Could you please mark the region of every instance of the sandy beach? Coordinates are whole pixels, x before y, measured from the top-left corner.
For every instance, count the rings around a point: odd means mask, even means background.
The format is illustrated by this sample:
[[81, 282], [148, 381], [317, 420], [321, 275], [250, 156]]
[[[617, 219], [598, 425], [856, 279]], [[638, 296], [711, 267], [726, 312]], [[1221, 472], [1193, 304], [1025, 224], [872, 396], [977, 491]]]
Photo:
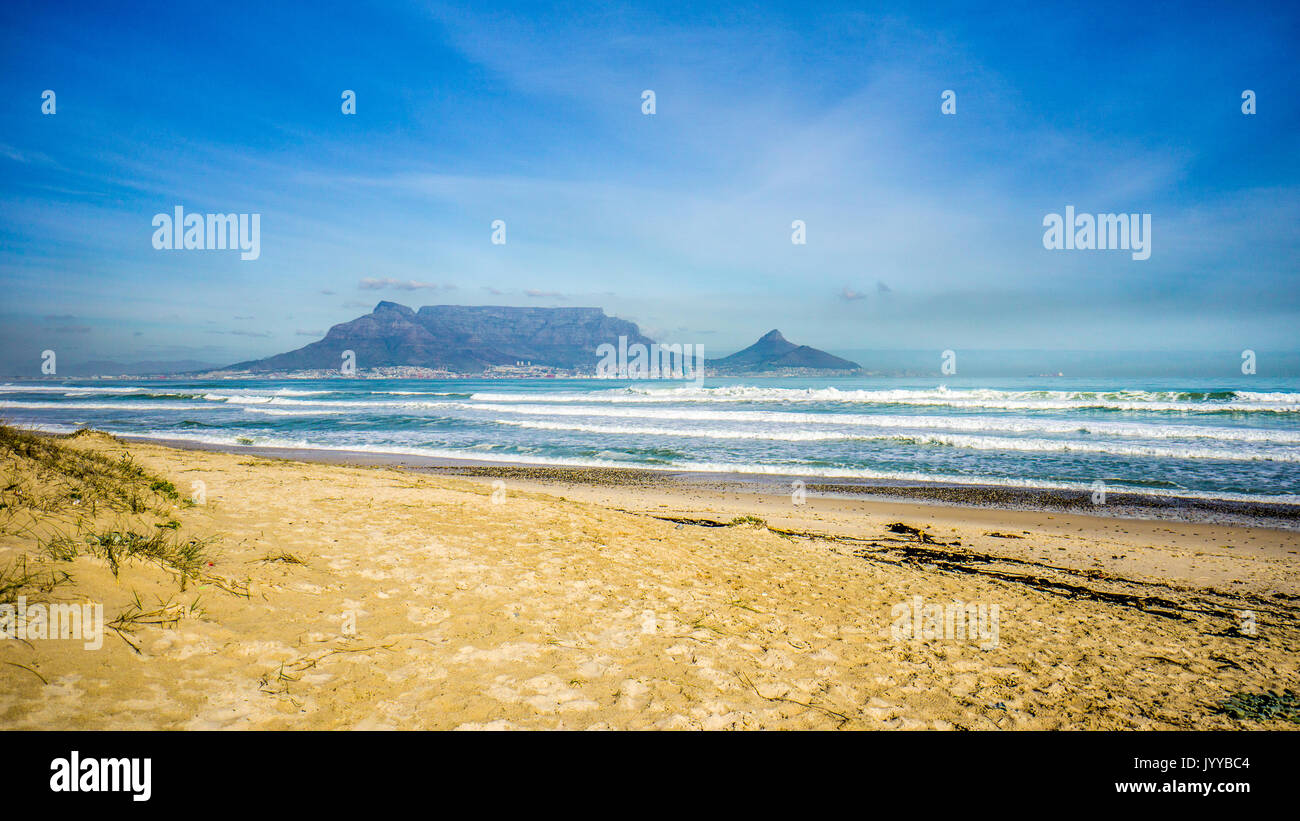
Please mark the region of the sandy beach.
[[[445, 469], [298, 461], [234, 452], [174, 448], [85, 433], [49, 441], [59, 454], [0, 448], [6, 480], [0, 519], [0, 561], [8, 600], [102, 603], [107, 627], [99, 650], [71, 640], [0, 640], [0, 728], [23, 729], [1285, 729], [1298, 727], [1284, 715], [1234, 714], [1223, 702], [1300, 690], [1300, 534], [1291, 530], [1197, 521], [1143, 520], [1057, 510], [1012, 510], [821, 494], [811, 487], [798, 505], [790, 494], [677, 480], [608, 479], [495, 468], [453, 476]], [[108, 550], [105, 533], [163, 535], [153, 553]], [[123, 466], [132, 491], [121, 504], [94, 476]], [[952, 603], [966, 607], [983, 632], [951, 623]], [[98, 454], [73, 477], [57, 469], [80, 454]], [[916, 614], [921, 636], [898, 635]], [[925, 614], [947, 606], [948, 623]]]

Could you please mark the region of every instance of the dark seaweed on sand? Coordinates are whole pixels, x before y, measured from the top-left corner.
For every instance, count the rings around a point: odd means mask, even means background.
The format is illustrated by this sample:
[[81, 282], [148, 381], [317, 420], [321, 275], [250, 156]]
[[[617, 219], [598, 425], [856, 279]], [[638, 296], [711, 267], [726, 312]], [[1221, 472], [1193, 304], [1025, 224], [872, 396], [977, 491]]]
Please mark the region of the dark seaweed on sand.
[[1256, 721], [1268, 721], [1279, 720], [1300, 723], [1300, 697], [1289, 688], [1280, 693], [1275, 690], [1264, 693], [1237, 693], [1219, 703], [1217, 710], [1235, 719], [1250, 719]]

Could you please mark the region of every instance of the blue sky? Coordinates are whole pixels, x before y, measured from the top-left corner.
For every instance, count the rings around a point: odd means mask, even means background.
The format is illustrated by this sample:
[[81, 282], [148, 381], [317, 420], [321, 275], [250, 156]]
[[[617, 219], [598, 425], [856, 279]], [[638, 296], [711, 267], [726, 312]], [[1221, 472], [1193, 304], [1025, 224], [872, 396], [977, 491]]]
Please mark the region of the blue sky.
[[[638, 322], [650, 335], [730, 353], [775, 326], [795, 341], [832, 349], [1294, 350], [1300, 310], [1300, 164], [1299, 12], [1293, 3], [1141, 9], [1138, 4], [1036, 5], [776, 4], [694, 7], [323, 2], [292, 10], [273, 3], [8, 4], [0, 10], [0, 289], [0, 363], [33, 361], [48, 347], [67, 359], [235, 361], [296, 348], [385, 299], [410, 304], [594, 305]], [[155, 251], [151, 219], [180, 205], [188, 211], [261, 213], [261, 258], [246, 262], [230, 251]], [[1045, 251], [1042, 218], [1069, 205], [1083, 212], [1150, 212], [1154, 234], [1149, 261], [1118, 251]], [[492, 220], [506, 220], [507, 244], [490, 243]], [[356, 90], [357, 114], [341, 114], [342, 90]], [[807, 223], [807, 245], [789, 242], [794, 219]], [[1258, 113], [1241, 114], [1242, 90], [1256, 91]], [[957, 114], [939, 112], [944, 89], [957, 92]], [[42, 90], [56, 91], [56, 114], [41, 114]], [[641, 114], [642, 90], [656, 91], [656, 114]]]

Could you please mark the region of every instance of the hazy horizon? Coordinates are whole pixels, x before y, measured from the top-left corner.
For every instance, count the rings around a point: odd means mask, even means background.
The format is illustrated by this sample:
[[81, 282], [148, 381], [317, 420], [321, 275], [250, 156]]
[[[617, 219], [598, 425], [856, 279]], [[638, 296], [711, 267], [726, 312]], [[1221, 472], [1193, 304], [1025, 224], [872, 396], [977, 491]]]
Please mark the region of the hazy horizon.
[[[1120, 349], [1022, 348], [1004, 347], [963, 349], [954, 352], [959, 358], [962, 378], [973, 377], [1185, 377], [1231, 378], [1241, 376], [1242, 351], [1218, 349]], [[194, 359], [122, 359], [84, 354], [77, 358], [75, 348], [73, 358], [59, 360], [59, 375], [67, 377], [178, 374], [218, 370], [237, 363]], [[943, 352], [924, 348], [855, 348], [832, 345], [826, 352], [857, 362], [867, 373], [891, 376], [941, 376], [955, 380], [956, 374], [945, 375], [941, 372]], [[726, 346], [711, 344], [712, 332], [700, 333], [689, 341], [679, 337], [655, 339], [659, 342], [699, 345], [709, 360], [724, 357], [752, 345], [768, 332], [777, 331], [795, 344], [805, 344], [801, 339], [792, 339], [776, 326], [754, 332], [748, 340]], [[1266, 350], [1254, 351], [1259, 377], [1300, 377], [1300, 350]], [[38, 358], [5, 371], [0, 364], [0, 378], [51, 378], [41, 375]], [[423, 305], [384, 300], [418, 310]], [[568, 308], [602, 309], [598, 306], [574, 306]], [[295, 350], [316, 338], [294, 344]], [[285, 352], [271, 349], [267, 355]], [[487, 305], [477, 307], [508, 307]]]

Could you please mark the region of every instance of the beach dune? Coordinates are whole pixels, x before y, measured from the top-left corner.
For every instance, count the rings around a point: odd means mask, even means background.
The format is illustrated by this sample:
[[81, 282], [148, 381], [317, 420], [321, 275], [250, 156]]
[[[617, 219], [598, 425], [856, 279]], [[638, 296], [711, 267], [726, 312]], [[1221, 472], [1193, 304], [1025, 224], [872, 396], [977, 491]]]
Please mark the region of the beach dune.
[[[68, 477], [13, 445], [5, 452], [0, 564], [25, 600], [102, 604], [107, 627], [99, 650], [71, 640], [0, 640], [0, 728], [17, 729], [1201, 729], [1296, 727], [1281, 713], [1261, 721], [1222, 706], [1237, 693], [1283, 701], [1296, 686], [1298, 534], [1282, 530], [936, 506], [808, 495], [801, 506], [782, 496], [712, 491], [669, 483], [635, 486], [443, 475], [393, 468], [299, 462], [132, 443], [93, 433], [49, 441], [68, 452], [105, 456], [93, 465], [136, 465], [144, 500], [114, 506], [82, 477]], [[928, 608], [957, 605], [983, 630], [926, 622]], [[152, 552], [111, 551], [107, 533], [149, 534]]]

